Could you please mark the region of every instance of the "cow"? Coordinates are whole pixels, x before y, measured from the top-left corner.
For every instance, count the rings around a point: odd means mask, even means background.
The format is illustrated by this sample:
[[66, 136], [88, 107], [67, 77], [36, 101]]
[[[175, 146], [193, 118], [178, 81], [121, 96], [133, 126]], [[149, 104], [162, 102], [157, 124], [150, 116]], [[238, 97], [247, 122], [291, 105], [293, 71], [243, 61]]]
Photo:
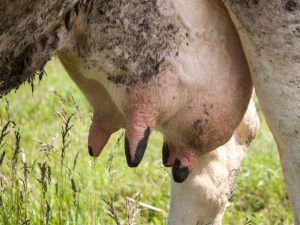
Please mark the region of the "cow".
[[[38, 76], [43, 76], [43, 66], [52, 55], [57, 53], [73, 79], [86, 94], [88, 99], [95, 109], [94, 117], [89, 136], [89, 151], [92, 156], [97, 156], [112, 132], [120, 127], [126, 127], [125, 149], [128, 166], [137, 166], [142, 158], [148, 138], [155, 126], [164, 134], [163, 161], [166, 166], [172, 166], [174, 181], [184, 182], [205, 156], [227, 142], [240, 122], [248, 104], [252, 88], [252, 79], [260, 103], [278, 147], [288, 192], [294, 211], [296, 224], [300, 224], [300, 195], [299, 191], [300, 171], [299, 136], [300, 118], [298, 110], [300, 104], [299, 81], [300, 58], [299, 25], [299, 2], [292, 0], [259, 1], [255, 0], [212, 0], [190, 1], [150, 0], [111, 1], [97, 0], [35, 2], [31, 0], [24, 0], [16, 2], [2, 1], [0, 5], [0, 14], [3, 19], [0, 23], [0, 86], [2, 95], [27, 80], [32, 83], [34, 73], [39, 71]], [[104, 101], [105, 107], [112, 109], [113, 113], [97, 111], [97, 100]], [[171, 214], [170, 221], [175, 221], [178, 214]], [[173, 197], [172, 206], [181, 204]], [[112, 123], [106, 124], [106, 116], [112, 119]], [[225, 79], [220, 82], [221, 75], [217, 72], [221, 72]], [[201, 74], [201, 79], [195, 79], [197, 73]], [[224, 105], [224, 99], [228, 109], [218, 107]], [[210, 96], [212, 90], [219, 94]], [[226, 111], [236, 106], [236, 111]], [[100, 93], [94, 96], [93, 89]], [[30, 6], [35, 4], [34, 11]], [[224, 117], [217, 113], [224, 113]]]

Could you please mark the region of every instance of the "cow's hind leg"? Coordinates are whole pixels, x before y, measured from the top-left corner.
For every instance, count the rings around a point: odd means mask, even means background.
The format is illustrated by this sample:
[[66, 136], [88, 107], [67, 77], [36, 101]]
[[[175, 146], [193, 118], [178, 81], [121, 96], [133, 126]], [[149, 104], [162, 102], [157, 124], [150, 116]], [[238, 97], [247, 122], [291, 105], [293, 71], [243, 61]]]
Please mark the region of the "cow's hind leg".
[[299, 25], [299, 17], [300, 9], [294, 1], [254, 1], [246, 4], [241, 1], [234, 1], [228, 0], [224, 2], [239, 33], [246, 57], [248, 61], [253, 81], [259, 101], [270, 129], [278, 146], [282, 168], [286, 183], [288, 195], [293, 207], [295, 218], [295, 224], [300, 225], [300, 38], [298, 29]]
[[273, 73], [267, 82], [264, 77], [267, 76], [263, 70], [262, 73], [255, 74], [253, 78], [255, 85], [258, 98], [269, 126], [272, 132], [278, 148], [283, 172], [285, 179], [288, 195], [293, 207], [295, 216], [295, 224], [300, 225], [300, 94], [299, 87], [295, 87], [292, 82], [298, 79], [298, 86], [300, 80], [296, 76], [296, 71], [287, 71], [291, 68], [275, 68], [280, 73]]
[[242, 121], [236, 130], [232, 138], [224, 145], [211, 152], [203, 155], [195, 168], [184, 183], [178, 183], [172, 182], [171, 202], [168, 225], [178, 225], [205, 224], [218, 225], [222, 224], [223, 215], [229, 198], [233, 192], [235, 179], [239, 172], [241, 162], [245, 155], [246, 151], [248, 145], [254, 137], [259, 126], [259, 122], [253, 102], [251, 102], [245, 115]]

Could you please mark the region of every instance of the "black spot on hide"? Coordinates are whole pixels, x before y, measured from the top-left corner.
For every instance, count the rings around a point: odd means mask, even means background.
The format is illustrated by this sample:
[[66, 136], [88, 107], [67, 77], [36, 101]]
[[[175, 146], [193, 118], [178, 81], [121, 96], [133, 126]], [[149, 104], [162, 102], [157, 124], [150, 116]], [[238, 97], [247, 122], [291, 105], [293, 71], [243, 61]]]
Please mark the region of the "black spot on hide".
[[66, 13], [65, 18], [65, 26], [68, 31], [70, 31], [71, 27], [71, 11], [70, 11]]
[[287, 0], [285, 3], [285, 9], [289, 11], [290, 12], [291, 12], [296, 8], [297, 4], [294, 0]]

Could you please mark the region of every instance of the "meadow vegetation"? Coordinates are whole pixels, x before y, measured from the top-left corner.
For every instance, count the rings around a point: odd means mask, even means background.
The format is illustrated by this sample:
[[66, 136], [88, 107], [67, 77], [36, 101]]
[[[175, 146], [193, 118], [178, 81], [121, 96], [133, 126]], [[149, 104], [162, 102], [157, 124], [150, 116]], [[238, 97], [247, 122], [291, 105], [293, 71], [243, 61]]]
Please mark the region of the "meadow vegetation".
[[[113, 135], [99, 158], [93, 159], [88, 155], [87, 146], [88, 129], [91, 121], [92, 111], [83, 95], [70, 79], [57, 59], [53, 59], [46, 67], [46, 75], [42, 81], [36, 84], [33, 94], [29, 85], [23, 86], [16, 93], [12, 92], [7, 97], [0, 100], [0, 225], [53, 224], [65, 225], [74, 224], [83, 225], [138, 224], [145, 225], [149, 224], [158, 225], [166, 223], [166, 216], [169, 209], [170, 189], [170, 170], [162, 166], [161, 157], [162, 137], [160, 133], [156, 132], [152, 135], [144, 158], [140, 166], [134, 169], [128, 168], [125, 159], [123, 144], [124, 131], [122, 130]], [[224, 224], [259, 224], [263, 225], [286, 224], [292, 224], [292, 216], [281, 173], [278, 154], [271, 134], [257, 104], [262, 126], [256, 140], [252, 143], [237, 180], [235, 192], [232, 197], [224, 219]]]

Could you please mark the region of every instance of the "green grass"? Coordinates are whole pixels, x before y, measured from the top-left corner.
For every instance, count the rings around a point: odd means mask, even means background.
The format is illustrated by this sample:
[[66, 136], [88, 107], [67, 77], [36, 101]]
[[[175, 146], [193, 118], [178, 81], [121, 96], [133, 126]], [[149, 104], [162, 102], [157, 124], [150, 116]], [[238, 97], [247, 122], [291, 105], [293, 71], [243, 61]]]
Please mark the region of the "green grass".
[[[29, 85], [24, 86], [16, 93], [11, 93], [7, 98], [9, 105], [9, 110], [5, 99], [0, 99], [0, 127], [2, 131], [7, 121], [13, 121], [8, 126], [6, 136], [2, 138], [0, 134], [0, 224], [61, 224], [131, 224], [128, 219], [135, 220], [135, 224], [165, 224], [166, 214], [169, 210], [170, 188], [170, 170], [162, 167], [161, 156], [162, 137], [157, 131], [152, 135], [144, 160], [137, 169], [128, 168], [125, 159], [123, 145], [123, 130], [113, 135], [100, 157], [95, 160], [88, 156], [87, 149], [87, 138], [92, 112], [82, 94], [66, 74], [56, 58], [47, 65], [46, 71], [48, 75], [37, 85], [33, 94]], [[244, 161], [241, 172], [237, 180], [236, 189], [226, 213], [223, 224], [292, 224], [292, 216], [291, 211], [284, 188], [277, 151], [271, 135], [260, 113], [262, 126], [258, 136], [251, 146], [247, 157]], [[126, 201], [126, 197], [130, 197], [163, 210], [159, 212]], [[1, 157], [5, 153], [2, 162]]]
[[293, 224], [293, 220], [291, 208], [289, 204], [287, 195], [285, 189], [284, 182], [280, 167], [279, 154], [278, 156], [276, 145], [263, 117], [258, 105], [256, 103], [258, 112], [260, 117], [261, 127], [256, 138], [250, 146], [247, 157], [243, 162], [240, 174], [237, 179], [235, 193], [231, 198], [231, 202], [227, 210], [224, 221], [224, 224], [249, 224], [266, 225]]

